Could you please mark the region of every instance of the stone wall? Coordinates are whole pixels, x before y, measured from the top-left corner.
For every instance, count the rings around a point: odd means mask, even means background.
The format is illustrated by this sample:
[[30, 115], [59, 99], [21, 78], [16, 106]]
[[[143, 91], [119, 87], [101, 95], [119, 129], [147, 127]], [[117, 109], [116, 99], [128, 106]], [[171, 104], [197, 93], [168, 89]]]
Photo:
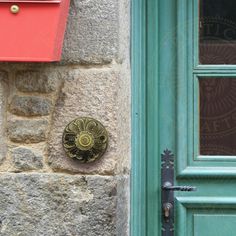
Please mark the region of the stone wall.
[[[129, 196], [130, 142], [130, 88], [129, 39], [130, 11], [129, 0], [72, 0], [64, 44], [62, 61], [58, 63], [0, 63], [0, 70], [0, 186], [0, 236], [109, 236], [116, 235], [125, 236], [129, 234]], [[100, 160], [90, 164], [80, 164], [75, 160], [67, 158], [61, 144], [63, 130], [68, 123], [79, 116], [85, 116], [92, 117], [100, 121], [106, 128], [109, 134], [109, 144], [107, 152]]]

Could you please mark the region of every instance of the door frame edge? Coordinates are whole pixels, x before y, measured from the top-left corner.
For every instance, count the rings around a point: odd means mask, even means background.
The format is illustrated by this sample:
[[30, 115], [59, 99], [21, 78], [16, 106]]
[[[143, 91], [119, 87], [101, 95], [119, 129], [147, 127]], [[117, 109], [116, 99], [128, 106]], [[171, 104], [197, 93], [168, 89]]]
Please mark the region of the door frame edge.
[[132, 104], [132, 131], [131, 140], [132, 144], [131, 173], [131, 193], [130, 226], [130, 236], [146, 236], [146, 163], [145, 159], [146, 153], [146, 85], [146, 0], [133, 0], [131, 4], [131, 58], [132, 90], [131, 94]]
[[[157, 236], [161, 235], [160, 202], [160, 177], [160, 162], [156, 155], [159, 151], [159, 145], [152, 146], [151, 142], [156, 139], [158, 145], [158, 131], [159, 122], [158, 117], [154, 129], [152, 129], [153, 122], [153, 118], [158, 116], [158, 109], [157, 105], [158, 99], [158, 83], [159, 79], [158, 74], [158, 52], [159, 46], [158, 37], [159, 12], [158, 8], [160, 0], [133, 0], [131, 10], [132, 25], [131, 40], [131, 54], [132, 76], [132, 145], [131, 180], [130, 236]], [[151, 92], [155, 89], [157, 91], [153, 97]], [[155, 32], [153, 34], [153, 27], [157, 27]], [[154, 193], [157, 198], [152, 198]], [[155, 111], [150, 114], [150, 111]]]
[[132, 90], [131, 94], [132, 104], [132, 133], [131, 137], [132, 146], [131, 173], [131, 188], [130, 231], [130, 236], [146, 236], [146, 163], [145, 159], [146, 153], [146, 78], [146, 7], [146, 0], [133, 0], [131, 4], [131, 51], [131, 56]]

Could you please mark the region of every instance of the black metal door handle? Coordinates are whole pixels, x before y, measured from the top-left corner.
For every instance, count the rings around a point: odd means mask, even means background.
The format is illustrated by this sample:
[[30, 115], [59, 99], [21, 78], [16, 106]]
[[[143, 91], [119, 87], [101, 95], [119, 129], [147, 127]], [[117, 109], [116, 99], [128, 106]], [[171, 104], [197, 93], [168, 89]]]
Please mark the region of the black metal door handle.
[[196, 191], [197, 189], [196, 187], [190, 186], [174, 186], [169, 182], [165, 182], [163, 186], [162, 187], [163, 190], [170, 191], [185, 191], [189, 192], [192, 191]]
[[174, 186], [175, 175], [175, 171], [174, 164], [175, 159], [174, 155], [170, 150], [166, 149], [161, 156], [161, 161], [162, 166], [161, 173], [161, 180], [162, 210], [162, 236], [174, 236], [174, 228], [175, 200], [175, 195], [174, 191], [184, 191], [189, 192], [198, 190], [196, 189], [198, 188], [191, 186]]

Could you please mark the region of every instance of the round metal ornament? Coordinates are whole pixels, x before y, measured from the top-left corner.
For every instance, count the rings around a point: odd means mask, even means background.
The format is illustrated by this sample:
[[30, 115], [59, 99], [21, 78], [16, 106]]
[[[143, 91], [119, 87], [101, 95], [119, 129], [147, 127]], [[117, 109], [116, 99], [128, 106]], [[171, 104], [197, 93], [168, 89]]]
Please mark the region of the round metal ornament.
[[71, 158], [76, 159], [82, 163], [87, 163], [92, 162], [100, 158], [105, 152], [107, 148], [108, 144], [108, 134], [104, 126], [98, 121], [92, 118], [86, 117], [80, 117], [70, 122], [65, 128], [63, 134], [62, 141], [64, 149], [67, 155]]

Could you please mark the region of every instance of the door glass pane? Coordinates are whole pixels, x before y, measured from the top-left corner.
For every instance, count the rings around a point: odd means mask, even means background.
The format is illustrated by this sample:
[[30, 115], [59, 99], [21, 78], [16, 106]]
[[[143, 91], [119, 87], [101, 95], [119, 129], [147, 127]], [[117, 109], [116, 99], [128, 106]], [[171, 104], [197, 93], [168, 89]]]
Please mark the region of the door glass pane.
[[200, 16], [199, 33], [200, 37], [199, 53], [199, 57], [200, 64], [236, 64], [236, 0], [200, 0]]
[[236, 78], [211, 78], [199, 78], [200, 96], [200, 155], [236, 155]]

